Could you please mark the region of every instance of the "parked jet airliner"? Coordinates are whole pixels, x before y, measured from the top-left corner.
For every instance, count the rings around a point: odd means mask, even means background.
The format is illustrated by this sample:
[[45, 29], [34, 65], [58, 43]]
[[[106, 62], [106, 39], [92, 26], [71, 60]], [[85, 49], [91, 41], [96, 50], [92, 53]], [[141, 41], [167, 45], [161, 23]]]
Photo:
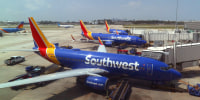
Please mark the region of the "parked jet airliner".
[[[30, 16], [29, 21], [35, 46], [32, 51], [36, 52], [38, 54], [49, 61], [58, 65], [69, 67], [71, 68], [71, 70], [45, 75], [40, 76], [32, 78], [5, 83], [0, 84], [0, 88], [10, 87], [39, 82], [59, 79], [63, 78], [72, 77], [87, 76], [85, 79], [84, 83], [89, 87], [99, 90], [105, 90], [107, 87], [109, 79], [109, 76], [123, 76], [128, 78], [139, 79], [154, 81], [162, 81], [160, 82], [167, 81], [176, 80], [180, 78], [181, 78], [181, 74], [177, 71], [166, 64], [157, 60], [149, 58], [142, 57], [129, 55], [117, 54], [101, 52], [85, 51], [83, 51], [79, 49], [66, 49], [58, 46], [49, 42], [40, 29], [33, 18], [31, 17]], [[3, 77], [5, 76], [0, 76]]]
[[24, 22], [22, 22], [15, 28], [0, 28], [0, 31], [4, 33], [9, 33], [21, 31], [26, 29], [23, 28]]
[[59, 23], [57, 23], [58, 27], [69, 28], [73, 28], [75, 26], [73, 25], [62, 25]]
[[87, 30], [87, 29], [81, 19], [80, 23], [82, 31], [82, 35], [86, 37], [90, 40], [98, 40], [98, 38], [99, 36], [101, 40], [104, 41], [106, 46], [112, 46], [114, 44], [125, 44], [138, 45], [142, 45], [146, 43], [146, 41], [141, 39], [140, 37], [127, 35], [110, 34], [97, 33], [93, 33]]
[[123, 30], [115, 29], [111, 29], [107, 23], [107, 21], [105, 21], [106, 27], [107, 32], [112, 33], [118, 34], [121, 35], [128, 35], [128, 30]]

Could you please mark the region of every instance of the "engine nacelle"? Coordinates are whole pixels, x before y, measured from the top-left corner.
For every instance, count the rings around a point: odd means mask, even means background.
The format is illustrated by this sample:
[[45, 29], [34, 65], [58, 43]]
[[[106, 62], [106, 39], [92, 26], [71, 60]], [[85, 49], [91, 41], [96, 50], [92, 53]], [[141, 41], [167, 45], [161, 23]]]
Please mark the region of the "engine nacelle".
[[107, 84], [108, 86], [107, 82], [108, 84], [108, 78], [106, 77], [90, 76], [88, 76], [85, 81], [85, 82], [87, 86], [97, 90], [106, 90], [107, 88]]
[[112, 41], [107, 41], [103, 44], [110, 47], [112, 46]]

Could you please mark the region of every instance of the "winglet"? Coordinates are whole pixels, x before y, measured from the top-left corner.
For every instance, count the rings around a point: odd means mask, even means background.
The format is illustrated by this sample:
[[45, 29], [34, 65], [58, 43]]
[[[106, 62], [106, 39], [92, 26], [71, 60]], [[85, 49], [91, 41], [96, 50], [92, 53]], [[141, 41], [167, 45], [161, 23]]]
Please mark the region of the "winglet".
[[116, 34], [119, 35], [118, 31], [117, 30], [116, 28]]
[[23, 28], [24, 22], [23, 21], [15, 28], [20, 28], [18, 29]]
[[101, 45], [104, 45], [101, 40], [99, 36], [98, 38], [99, 42]]
[[105, 21], [107, 32], [109, 32], [110, 28], [107, 23], [107, 21]]
[[71, 36], [73, 40], [74, 42], [75, 40], [75, 39], [71, 33]]
[[107, 52], [105, 45], [103, 45], [103, 43], [100, 38], [99, 36], [98, 39], [100, 44], [98, 48], [97, 52]]

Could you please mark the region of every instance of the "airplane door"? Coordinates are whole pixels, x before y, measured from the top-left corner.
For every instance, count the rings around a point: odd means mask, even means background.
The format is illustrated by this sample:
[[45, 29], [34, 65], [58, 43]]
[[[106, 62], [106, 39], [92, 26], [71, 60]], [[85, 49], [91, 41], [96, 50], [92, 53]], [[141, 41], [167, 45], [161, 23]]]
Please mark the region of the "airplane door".
[[153, 64], [149, 63], [151, 64], [147, 64], [147, 75], [152, 75], [153, 73]]

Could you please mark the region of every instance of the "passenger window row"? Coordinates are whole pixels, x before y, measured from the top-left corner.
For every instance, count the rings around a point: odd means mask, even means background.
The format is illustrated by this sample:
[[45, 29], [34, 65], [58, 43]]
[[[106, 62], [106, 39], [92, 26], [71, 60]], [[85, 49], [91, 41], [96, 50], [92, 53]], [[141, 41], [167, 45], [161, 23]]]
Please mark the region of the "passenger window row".
[[85, 62], [85, 60], [77, 59], [70, 58], [62, 57], [58, 57], [58, 59], [70, 61], [76, 61], [81, 62]]

